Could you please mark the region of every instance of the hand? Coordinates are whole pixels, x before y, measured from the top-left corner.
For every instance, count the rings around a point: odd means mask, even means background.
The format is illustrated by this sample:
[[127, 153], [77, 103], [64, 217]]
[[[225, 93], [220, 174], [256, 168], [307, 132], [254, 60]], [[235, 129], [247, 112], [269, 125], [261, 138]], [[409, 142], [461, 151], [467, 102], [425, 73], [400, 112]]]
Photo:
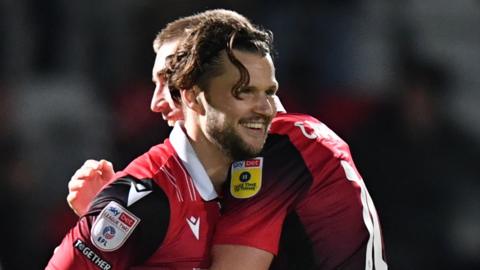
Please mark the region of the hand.
[[101, 189], [113, 178], [114, 173], [113, 166], [109, 161], [103, 160], [98, 161], [96, 160], [87, 160], [82, 167], [78, 169], [72, 177], [68, 184], [69, 193], [67, 197], [67, 202], [74, 212], [79, 216], [86, 214], [90, 203]]

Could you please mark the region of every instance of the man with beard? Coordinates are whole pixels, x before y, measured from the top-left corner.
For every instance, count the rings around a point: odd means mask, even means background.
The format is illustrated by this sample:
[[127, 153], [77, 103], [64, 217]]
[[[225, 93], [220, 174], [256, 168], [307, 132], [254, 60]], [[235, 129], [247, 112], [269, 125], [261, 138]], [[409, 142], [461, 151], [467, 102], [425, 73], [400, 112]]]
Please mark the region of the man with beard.
[[[318, 120], [310, 116], [280, 112], [274, 120], [263, 152], [256, 158], [233, 163], [224, 194], [222, 214], [216, 228], [213, 250], [214, 255], [212, 269], [267, 269], [274, 255], [278, 254], [272, 269], [378, 269], [387, 269], [384, 261], [381, 234], [375, 209], [364, 184], [353, 163], [347, 144]], [[88, 203], [103, 184], [111, 179], [113, 174], [112, 165], [104, 160], [100, 161], [89, 160], [75, 173], [69, 184], [70, 193], [67, 199], [74, 210], [81, 215], [86, 212]], [[168, 89], [161, 93], [157, 87], [152, 103], [152, 110], [163, 114], [170, 124], [182, 117], [171, 98]], [[227, 155], [237, 152], [234, 140], [240, 139], [231, 128], [223, 135], [220, 128], [211, 128], [212, 132], [222, 145], [232, 145], [225, 150]], [[280, 234], [284, 221], [288, 224], [287, 232], [282, 232], [282, 244], [279, 251]], [[293, 245], [291, 239], [301, 239], [306, 241]], [[160, 48], [161, 40], [156, 39], [156, 48]], [[277, 103], [278, 108], [282, 111], [281, 104]]]
[[270, 54], [272, 47], [272, 34], [254, 27], [239, 18], [238, 14], [226, 11], [203, 13], [204, 20], [188, 30], [188, 34], [182, 42], [170, 39], [168, 26], [159, 36], [160, 44], [152, 73], [156, 88], [152, 104], [167, 86], [176, 93], [175, 98], [181, 101], [185, 121], [176, 124], [169, 138], [136, 159], [115, 176], [116, 180], [106, 186], [97, 196], [88, 211], [67, 234], [49, 262], [46, 269], [195, 269], [210, 267], [210, 249], [214, 227], [220, 215], [218, 197], [232, 161], [256, 157], [263, 147], [271, 121], [276, 112], [273, 97], [278, 87]]

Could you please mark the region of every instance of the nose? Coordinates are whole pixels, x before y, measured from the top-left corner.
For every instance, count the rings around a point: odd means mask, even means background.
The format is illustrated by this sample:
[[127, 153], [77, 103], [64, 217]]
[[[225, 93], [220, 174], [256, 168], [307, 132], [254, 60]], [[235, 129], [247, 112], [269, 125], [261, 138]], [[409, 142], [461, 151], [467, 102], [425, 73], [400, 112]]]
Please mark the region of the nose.
[[155, 112], [161, 112], [165, 110], [169, 105], [167, 99], [166, 101], [164, 90], [161, 84], [157, 84], [154, 91], [151, 102], [151, 110]]
[[258, 113], [265, 116], [272, 117], [276, 114], [276, 109], [273, 98], [272, 96], [262, 94], [260, 97], [258, 97], [255, 108], [256, 113]]

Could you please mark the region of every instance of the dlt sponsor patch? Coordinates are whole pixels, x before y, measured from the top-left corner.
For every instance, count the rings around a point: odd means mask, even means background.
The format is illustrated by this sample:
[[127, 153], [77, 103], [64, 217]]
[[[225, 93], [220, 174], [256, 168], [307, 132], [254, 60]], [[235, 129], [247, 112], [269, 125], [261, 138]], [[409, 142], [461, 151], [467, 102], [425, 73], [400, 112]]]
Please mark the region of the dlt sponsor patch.
[[112, 251], [116, 250], [122, 246], [131, 234], [140, 221], [141, 220], [118, 203], [112, 200], [101, 212], [94, 223], [91, 230], [91, 241], [97, 248], [103, 251]]
[[263, 157], [259, 157], [253, 159], [241, 161], [237, 161], [232, 164], [231, 171], [231, 181], [230, 190], [233, 197], [241, 199], [249, 198], [257, 194], [261, 188], [262, 182]]

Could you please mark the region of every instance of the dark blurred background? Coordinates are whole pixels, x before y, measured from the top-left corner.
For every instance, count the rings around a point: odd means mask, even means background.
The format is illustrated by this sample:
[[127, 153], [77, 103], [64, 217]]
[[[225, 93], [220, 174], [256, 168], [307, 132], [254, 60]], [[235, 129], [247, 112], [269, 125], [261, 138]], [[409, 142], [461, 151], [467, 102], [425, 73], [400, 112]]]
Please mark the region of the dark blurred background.
[[480, 1], [466, 0], [363, 0], [312, 1], [234, 0], [217, 1], [171, 0], [105, 0], [101, 1], [31, 0], [0, 0], [0, 202], [1, 212], [0, 269], [42, 269], [67, 230], [76, 220], [66, 203], [67, 183], [74, 171], [88, 158], [113, 160], [116, 169], [122, 169], [129, 161], [166, 137], [169, 129], [159, 116], [148, 111], [152, 92], [151, 71], [154, 58], [151, 43], [157, 32], [168, 22], [178, 17], [211, 8], [231, 8], [274, 31], [278, 55], [276, 63], [281, 99], [288, 110], [313, 114], [331, 127], [350, 144], [356, 163], [366, 182], [381, 217], [390, 269], [480, 269], [480, 98]]

